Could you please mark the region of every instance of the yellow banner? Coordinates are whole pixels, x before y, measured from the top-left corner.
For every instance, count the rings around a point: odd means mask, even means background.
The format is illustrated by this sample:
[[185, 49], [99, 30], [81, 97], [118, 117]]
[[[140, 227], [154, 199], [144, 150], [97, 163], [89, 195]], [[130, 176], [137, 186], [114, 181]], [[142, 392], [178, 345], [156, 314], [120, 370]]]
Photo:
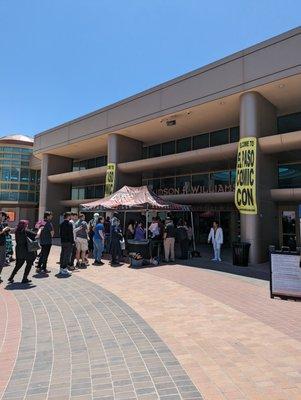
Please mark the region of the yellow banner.
[[106, 176], [105, 187], [105, 197], [107, 197], [114, 193], [115, 185], [115, 178], [116, 164], [114, 163], [108, 163], [107, 166]]
[[241, 214], [257, 214], [256, 184], [256, 163], [257, 143], [257, 139], [254, 137], [246, 137], [239, 140], [237, 159], [236, 173], [235, 194], [235, 205]]

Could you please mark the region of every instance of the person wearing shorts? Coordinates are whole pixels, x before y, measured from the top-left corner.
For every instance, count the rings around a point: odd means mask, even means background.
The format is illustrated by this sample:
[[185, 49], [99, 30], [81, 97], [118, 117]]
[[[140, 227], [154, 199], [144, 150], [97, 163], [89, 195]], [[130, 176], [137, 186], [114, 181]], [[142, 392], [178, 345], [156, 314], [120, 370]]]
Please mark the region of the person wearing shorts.
[[75, 227], [75, 232], [76, 240], [75, 238], [76, 250], [76, 256], [77, 262], [76, 266], [79, 268], [86, 268], [87, 264], [86, 263], [86, 253], [88, 250], [88, 225], [86, 221], [85, 220], [85, 215], [81, 213], [80, 215], [79, 213], [79, 220], [76, 222]]

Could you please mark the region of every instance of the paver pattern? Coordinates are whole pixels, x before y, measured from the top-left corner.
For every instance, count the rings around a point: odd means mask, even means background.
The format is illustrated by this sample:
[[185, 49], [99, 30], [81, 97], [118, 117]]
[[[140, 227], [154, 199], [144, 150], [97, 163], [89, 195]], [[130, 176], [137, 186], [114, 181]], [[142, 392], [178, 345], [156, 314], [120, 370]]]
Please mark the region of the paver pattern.
[[[20, 306], [22, 318], [22, 334], [18, 353], [10, 379], [1, 399], [82, 399], [128, 400], [132, 399], [151, 400], [155, 399], [170, 400], [197, 400], [202, 398], [200, 394], [173, 354], [157, 334], [134, 310], [115, 295], [95, 283], [83, 279], [75, 274], [70, 278], [57, 278], [54, 272], [43, 279], [33, 279], [33, 285], [27, 289], [21, 284], [16, 283], [0, 289], [1, 293], [14, 295]], [[0, 306], [3, 310], [4, 304], [1, 300]], [[82, 270], [81, 275], [88, 271]]]

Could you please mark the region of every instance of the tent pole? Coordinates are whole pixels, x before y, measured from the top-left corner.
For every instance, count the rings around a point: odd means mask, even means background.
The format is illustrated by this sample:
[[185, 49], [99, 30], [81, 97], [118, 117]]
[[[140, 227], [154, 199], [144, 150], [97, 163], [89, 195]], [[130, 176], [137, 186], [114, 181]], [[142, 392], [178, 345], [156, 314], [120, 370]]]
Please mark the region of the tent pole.
[[146, 210], [146, 239], [148, 239], [148, 218], [149, 214], [148, 210]]
[[195, 239], [194, 223], [193, 218], [193, 213], [191, 210], [191, 223], [193, 238], [193, 248], [194, 252], [196, 250]]
[[123, 235], [125, 235], [126, 229], [126, 225], [125, 227], [126, 223], [126, 211], [124, 211], [124, 215], [123, 228]]

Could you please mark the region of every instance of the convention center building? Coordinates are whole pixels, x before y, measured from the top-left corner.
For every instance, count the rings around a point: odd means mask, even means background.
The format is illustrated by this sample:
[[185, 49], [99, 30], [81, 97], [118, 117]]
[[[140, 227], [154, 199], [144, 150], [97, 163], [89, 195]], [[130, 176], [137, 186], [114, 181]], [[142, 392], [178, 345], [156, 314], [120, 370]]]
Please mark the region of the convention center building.
[[[34, 138], [34, 155], [41, 161], [41, 180], [39, 204], [40, 216], [46, 209], [54, 210], [56, 222], [64, 211], [78, 208], [80, 204], [104, 197], [107, 166], [114, 165], [114, 191], [125, 185], [133, 186], [148, 185], [157, 194], [175, 202], [191, 205], [194, 213], [194, 221], [197, 243], [206, 243], [209, 227], [216, 218], [224, 228], [225, 246], [238, 239], [251, 243], [250, 262], [261, 262], [267, 259], [269, 245], [288, 246], [293, 249], [300, 246], [301, 197], [301, 28], [297, 28], [128, 98], [38, 134]], [[235, 204], [236, 165], [239, 140], [252, 137], [257, 145], [253, 184], [256, 191], [256, 212], [239, 212]], [[245, 191], [236, 200], [244, 202], [249, 192]]]

